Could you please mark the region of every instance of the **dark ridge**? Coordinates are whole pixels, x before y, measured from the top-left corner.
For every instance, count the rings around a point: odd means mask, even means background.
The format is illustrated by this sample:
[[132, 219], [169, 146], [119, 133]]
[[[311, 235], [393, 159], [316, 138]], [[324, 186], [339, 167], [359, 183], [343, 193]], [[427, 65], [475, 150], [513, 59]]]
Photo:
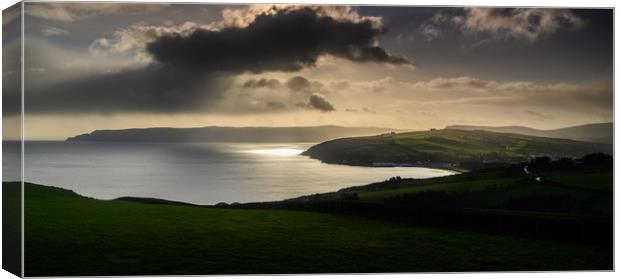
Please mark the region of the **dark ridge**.
[[373, 135], [395, 131], [402, 131], [397, 129], [374, 127], [352, 127], [330, 126], [290, 127], [228, 127], [208, 126], [210, 127], [190, 128], [168, 128], [164, 127], [152, 128], [140, 128], [116, 130], [97, 130], [89, 133], [67, 138], [66, 141], [132, 142], [320, 142], [332, 139], [345, 137]]
[[498, 126], [500, 127], [484, 126], [458, 125], [447, 126], [446, 129], [470, 130], [468, 131], [479, 130], [503, 133], [510, 133], [519, 134], [542, 137], [547, 137], [569, 139], [592, 142], [606, 143], [613, 144], [613, 122], [607, 123], [596, 123], [569, 127], [547, 130], [543, 130], [520, 126]]
[[200, 206], [202, 205], [197, 205], [195, 204], [177, 201], [173, 201], [169, 200], [155, 198], [141, 197], [120, 197], [113, 200], [118, 201], [123, 201], [140, 203], [149, 204], [175, 205], [194, 206]]

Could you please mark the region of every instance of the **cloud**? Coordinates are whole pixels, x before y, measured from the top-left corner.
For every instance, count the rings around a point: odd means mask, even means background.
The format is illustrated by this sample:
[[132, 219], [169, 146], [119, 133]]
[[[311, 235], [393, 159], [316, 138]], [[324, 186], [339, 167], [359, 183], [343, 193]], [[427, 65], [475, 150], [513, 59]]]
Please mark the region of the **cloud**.
[[[359, 62], [376, 62], [413, 65], [403, 58], [390, 55], [378, 45], [378, 37], [388, 31], [383, 25], [381, 17], [361, 16], [351, 6], [318, 6], [296, 5], [252, 5], [243, 8], [227, 9], [222, 10], [222, 19], [203, 24], [187, 21], [179, 25], [165, 24], [164, 26], [150, 25], [139, 23], [107, 33], [102, 37], [95, 39], [89, 47], [89, 52], [95, 56], [116, 55], [132, 57], [136, 60], [144, 62], [153, 62], [153, 53], [147, 50], [148, 45], [156, 43], [162, 38], [175, 38], [188, 43], [197, 43], [202, 39], [218, 39], [235, 44], [229, 36], [242, 33], [247, 36], [238, 38], [238, 43], [253, 43], [262, 42], [261, 46], [271, 48], [264, 52], [267, 56], [259, 58], [271, 58], [270, 62], [276, 59], [274, 52], [282, 42], [274, 39], [272, 47], [258, 32], [263, 32], [262, 35], [273, 36], [278, 30], [267, 30], [273, 26], [275, 20], [285, 20], [285, 15], [289, 15], [289, 20], [293, 21], [293, 14], [300, 14], [305, 13], [315, 18], [316, 23], [314, 27], [312, 22], [305, 22], [305, 27], [311, 28], [318, 28], [320, 23], [333, 24], [341, 29], [327, 34], [350, 31], [357, 32], [362, 36], [348, 36], [349, 40], [335, 41], [331, 46], [342, 44], [340, 53], [350, 56], [343, 58]], [[305, 53], [308, 57], [293, 57], [302, 59], [297, 64], [293, 61], [289, 62], [296, 70], [304, 66], [316, 66], [316, 57], [322, 58], [330, 55], [325, 48], [325, 41], [330, 39], [312, 29], [314, 37], [305, 38], [299, 34], [295, 34], [296, 41], [283, 39], [289, 44], [313, 43], [320, 45], [313, 49], [307, 47], [307, 51], [319, 51], [319, 53]], [[280, 46], [280, 52], [290, 55], [292, 51], [287, 51]], [[205, 57], [203, 52], [197, 56], [212, 59], [214, 57]], [[207, 37], [197, 35], [206, 33], [212, 35]], [[282, 40], [287, 34], [281, 34], [278, 39]], [[279, 31], [292, 32], [284, 27]], [[261, 19], [262, 25], [256, 22], [257, 18]], [[271, 19], [272, 26], [265, 25]], [[227, 58], [222, 56], [218, 61]], [[296, 50], [299, 46], [292, 45]], [[263, 29], [257, 30], [261, 25]], [[304, 20], [300, 17], [298, 21]], [[234, 30], [239, 32], [230, 32]]]
[[[45, 40], [27, 37], [23, 45], [19, 39], [11, 42], [6, 42], [3, 46], [3, 54], [10, 59], [3, 59], [3, 76], [6, 80], [19, 81], [18, 75], [19, 71], [14, 70], [21, 68], [20, 53], [22, 46], [28, 55], [24, 57], [23, 65], [26, 77], [28, 81], [25, 85], [27, 99], [37, 101], [43, 95], [53, 96], [59, 92], [58, 88], [70, 83], [74, 84], [83, 79], [89, 79], [96, 80], [97, 77], [106, 76], [114, 72], [127, 71], [134, 68], [125, 61], [117, 59], [101, 59], [90, 57], [83, 52], [54, 45]], [[4, 82], [3, 87], [3, 93], [14, 92], [20, 92], [19, 82]], [[72, 94], [78, 95], [84, 92], [64, 92], [62, 96], [68, 96]], [[67, 112], [81, 108], [66, 108]], [[62, 102], [63, 100], [52, 100], [51, 103]], [[10, 109], [18, 109], [13, 105]], [[45, 106], [41, 102], [39, 106]], [[30, 112], [30, 102], [28, 106]]]
[[70, 33], [69, 31], [57, 27], [49, 26], [45, 26], [41, 29], [41, 33], [46, 36], [52, 36], [65, 35], [69, 35]]
[[172, 113], [201, 112], [208, 111], [215, 102], [221, 97], [218, 93], [229, 87], [228, 78], [212, 74], [200, 74], [154, 65], [143, 68], [126, 70], [110, 73], [90, 74], [55, 84], [28, 84], [26, 88], [28, 93], [25, 100], [28, 104], [28, 114], [67, 114], [92, 113], [101, 114], [150, 112], [161, 113]]
[[461, 76], [463, 77], [449, 78], [445, 78], [441, 77], [437, 78], [424, 82], [419, 82], [414, 84], [413, 87], [418, 88], [443, 89], [465, 88], [472, 89], [487, 89], [497, 87], [499, 83], [492, 81], [488, 81], [470, 77], [468, 76]]
[[[250, 78], [239, 84], [236, 90], [229, 90], [224, 93], [222, 98], [227, 99], [218, 106], [218, 112], [229, 113], [226, 111], [238, 111], [237, 108], [253, 112], [274, 112], [291, 111], [295, 108], [307, 110], [332, 111], [335, 110], [333, 105], [325, 99], [324, 94], [332, 94], [324, 88], [324, 84], [316, 80], [310, 80], [305, 77], [296, 75], [288, 78], [276, 78], [264, 77]], [[267, 90], [255, 90], [257, 89], [269, 89]]]
[[352, 84], [348, 81], [334, 81], [329, 83], [329, 88], [336, 91], [344, 90], [348, 88]]
[[234, 115], [245, 114], [276, 113], [280, 113], [290, 111], [285, 103], [279, 101], [267, 100], [252, 100], [236, 99], [234, 100], [230, 100], [229, 106], [219, 104], [212, 110], [220, 114], [230, 114]]
[[290, 11], [304, 9], [309, 9], [313, 11], [318, 15], [322, 17], [329, 17], [340, 22], [351, 22], [355, 23], [366, 22], [371, 22], [374, 28], [379, 29], [383, 26], [382, 17], [366, 16], [360, 16], [355, 9], [349, 6], [317, 6], [282, 4], [275, 4], [273, 5], [251, 5], [241, 8], [225, 8], [221, 13], [221, 18], [222, 19], [204, 24], [188, 21], [175, 26], [171, 20], [166, 21], [165, 26], [145, 25], [140, 23], [132, 25], [128, 27], [119, 29], [94, 40], [89, 49], [91, 53], [96, 55], [115, 54], [121, 54], [129, 56], [134, 56], [140, 60], [145, 60], [150, 61], [150, 57], [145, 50], [147, 44], [154, 41], [159, 37], [169, 35], [180, 35], [185, 37], [199, 29], [214, 31], [218, 31], [227, 28], [245, 28], [255, 21], [256, 17], [260, 15], [274, 16], [278, 11], [285, 10]]
[[147, 13], [163, 9], [169, 5], [163, 4], [147, 4], [107, 3], [26, 3], [25, 10], [26, 15], [45, 19], [49, 20], [69, 22], [81, 20], [88, 18], [121, 14], [134, 14]]
[[455, 27], [462, 32], [466, 34], [485, 34], [491, 36], [485, 40], [512, 39], [523, 40], [531, 43], [536, 41], [543, 35], [556, 33], [560, 30], [575, 30], [581, 28], [585, 25], [585, 21], [569, 10], [565, 9], [543, 8], [485, 8], [469, 7], [467, 8], [452, 10], [444, 9], [435, 14], [420, 27], [421, 32], [426, 36], [427, 40], [432, 40], [442, 35], [442, 31], [450, 27]]
[[204, 27], [189, 21], [178, 25], [168, 26], [159, 26], [136, 24], [111, 32], [108, 36], [95, 39], [90, 45], [88, 49], [89, 53], [94, 56], [99, 56], [118, 55], [132, 57], [137, 61], [148, 62], [152, 62], [151, 56], [145, 49], [146, 45], [160, 37], [168, 35], [177, 35], [186, 36], [195, 30]]
[[281, 102], [275, 101], [266, 101], [265, 104], [266, 109], [273, 111], [279, 111], [286, 110], [287, 108], [285, 104]]
[[348, 108], [350, 109], [345, 109], [345, 112], [356, 113], [362, 112], [363, 113], [367, 113], [376, 114], [376, 111], [367, 107], [364, 107], [360, 109], [356, 109]]
[[219, 30], [196, 29], [188, 35], [172, 34], [161, 36], [146, 45], [146, 50], [157, 62], [179, 68], [202, 71], [239, 72], [249, 72], [258, 73], [266, 71], [298, 71], [305, 67], [315, 66], [318, 58], [323, 55], [329, 55], [357, 62], [370, 62], [394, 64], [410, 64], [405, 58], [391, 55], [377, 44], [378, 37], [386, 32], [386, 28], [378, 28], [369, 19], [358, 22], [343, 22], [327, 16], [322, 16], [311, 8], [289, 10], [278, 10], [273, 14], [260, 14], [246, 28], [230, 27]]
[[468, 76], [460, 76], [462, 77], [448, 78], [440, 77], [427, 81], [423, 81], [412, 84], [411, 87], [415, 89], [436, 90], [446, 90], [461, 89], [474, 90], [486, 92], [519, 92], [523, 93], [542, 92], [563, 92], [584, 90], [585, 88], [579, 85], [565, 83], [547, 84], [540, 84], [532, 82], [522, 81], [500, 82], [489, 80], [484, 80]]
[[[129, 113], [180, 114], [241, 115], [246, 114], [279, 113], [303, 109], [319, 110], [310, 104], [309, 98], [320, 82], [304, 78], [310, 85], [300, 91], [305, 94], [299, 94], [284, 85], [294, 75], [283, 75], [252, 77], [206, 72], [189, 71], [159, 64], [141, 64], [137, 66], [122, 59], [115, 60], [108, 58], [90, 56], [84, 53], [77, 53], [73, 50], [67, 50], [43, 40], [28, 38], [25, 46], [27, 52], [32, 53], [25, 61], [25, 69], [30, 81], [26, 85], [28, 108], [29, 115], [125, 114]], [[19, 41], [7, 46], [4, 51], [18, 51], [20, 47]], [[16, 91], [17, 86], [7, 82], [3, 86], [3, 91]], [[314, 104], [324, 109], [330, 108], [314, 99]], [[308, 104], [305, 108], [295, 107], [299, 102]], [[17, 111], [6, 110], [7, 114], [14, 115]], [[18, 98], [20, 94], [13, 94], [11, 98]], [[5, 71], [6, 76], [13, 74]]]
[[[503, 81], [486, 79], [470, 76], [440, 77], [414, 82], [406, 81], [390, 77], [372, 80], [321, 80], [332, 90], [329, 96], [329, 100], [334, 102], [340, 107], [361, 112], [359, 108], [365, 106], [376, 110], [378, 114], [397, 113], [391, 106], [418, 106], [427, 111], [434, 111], [440, 108], [471, 109], [493, 110], [497, 112], [509, 109], [519, 113], [529, 110], [553, 115], [555, 121], [559, 119], [560, 111], [567, 113], [592, 113], [598, 111], [607, 111], [611, 108], [613, 87], [610, 80], [597, 82], [579, 83], [546, 83], [531, 81]], [[333, 84], [346, 84], [346, 90], [333, 90]]]
[[313, 11], [318, 15], [322, 17], [329, 17], [338, 21], [358, 23], [367, 21], [372, 22], [377, 29], [383, 26], [382, 18], [374, 16], [361, 16], [352, 6], [318, 5], [314, 6], [310, 5], [290, 4], [280, 4], [262, 5], [250, 5], [246, 7], [238, 9], [233, 9], [227, 8], [222, 11], [222, 20], [210, 24], [211, 27], [218, 29], [229, 27], [245, 28], [255, 21], [258, 16], [263, 15], [268, 15], [272, 16], [283, 10], [291, 10], [309, 9]]
[[324, 89], [325, 85], [321, 82], [316, 80], [308, 80], [307, 78], [300, 76], [294, 76], [286, 81], [285, 86], [294, 92], [299, 92], [306, 93], [310, 94], [315, 92], [330, 93]]
[[282, 85], [280, 81], [276, 79], [271, 79], [261, 78], [259, 79], [250, 79], [244, 82], [242, 86], [242, 87], [247, 88], [264, 88], [277, 89], [281, 87]]
[[324, 88], [324, 84], [318, 81], [314, 80], [309, 80], [302, 76], [294, 76], [288, 79], [281, 80], [274, 78], [264, 77], [247, 79], [246, 81], [241, 84], [241, 87], [255, 89], [266, 88], [274, 90], [279, 89], [283, 86], [288, 89], [292, 92], [301, 92], [310, 93], [322, 91], [327, 92], [326, 90], [321, 90]]
[[307, 88], [311, 86], [311, 83], [305, 78], [301, 76], [297, 76], [290, 78], [286, 83], [286, 85], [290, 90], [295, 91], [299, 91]]
[[503, 82], [479, 79], [466, 76], [454, 78], [437, 78], [427, 81], [416, 82], [410, 85], [413, 94], [425, 100], [420, 102], [427, 105], [440, 106], [465, 105], [479, 105], [498, 108], [526, 108], [532, 111], [536, 108], [538, 112], [545, 111], [536, 115], [539, 119], [553, 117], [547, 113], [562, 111], [574, 113], [591, 113], [609, 110], [613, 100], [612, 80], [604, 80], [582, 84], [557, 83], [547, 84], [528, 81], [509, 81]]
[[325, 98], [319, 95], [315, 94], [314, 94], [310, 96], [309, 101], [307, 104], [308, 107], [316, 109], [322, 112], [327, 112], [334, 111], [335, 109], [332, 104], [328, 102]]
[[[30, 81], [26, 86], [28, 107], [28, 113], [34, 115], [60, 115], [138, 113], [173, 114], [193, 113], [228, 114], [280, 113], [294, 110], [299, 102], [309, 104], [302, 109], [320, 109], [329, 110], [329, 106], [317, 100], [309, 101], [310, 95], [323, 87], [320, 82], [301, 77], [310, 84], [299, 91], [308, 94], [299, 94], [285, 86], [285, 82], [296, 76], [285, 74], [277, 74], [275, 78], [267, 76], [246, 78], [239, 82], [240, 76], [210, 72], [191, 71], [154, 63], [142, 64], [128, 63], [127, 59], [113, 59], [106, 57], [91, 56], [62, 48], [44, 40], [29, 38], [25, 46], [27, 51], [33, 54], [28, 56], [24, 65]], [[18, 41], [4, 50], [20, 50], [20, 45]], [[11, 91], [10, 82], [3, 85], [3, 91]], [[18, 112], [6, 110], [6, 114], [14, 114]], [[261, 88], [266, 90], [255, 90]]]
[[438, 27], [431, 25], [424, 25], [420, 27], [422, 34], [423, 34], [427, 41], [431, 41], [441, 36], [441, 31]]
[[428, 20], [421, 25], [420, 25], [419, 29], [427, 41], [431, 41], [441, 36], [442, 32], [440, 27], [444, 22], [448, 20], [447, 16], [440, 12], [436, 13]]
[[541, 120], [553, 120], [554, 118], [552, 114], [548, 113], [543, 113], [536, 111], [530, 110], [526, 110], [527, 113]]
[[513, 9], [466, 8], [466, 13], [461, 25], [461, 29], [467, 32], [488, 32], [505, 36], [510, 36], [514, 38], [527, 40], [533, 42], [542, 34], [551, 34], [557, 32], [561, 27], [576, 29], [580, 28], [584, 25], [584, 21], [575, 15], [570, 10], [560, 9], [546, 9], [542, 8], [536, 9], [523, 8]]
[[404, 82], [397, 80], [390, 76], [388, 76], [381, 79], [358, 82], [359, 86], [364, 89], [376, 93], [380, 93], [385, 91], [389, 89], [393, 89], [401, 87], [410, 87], [412, 83]]

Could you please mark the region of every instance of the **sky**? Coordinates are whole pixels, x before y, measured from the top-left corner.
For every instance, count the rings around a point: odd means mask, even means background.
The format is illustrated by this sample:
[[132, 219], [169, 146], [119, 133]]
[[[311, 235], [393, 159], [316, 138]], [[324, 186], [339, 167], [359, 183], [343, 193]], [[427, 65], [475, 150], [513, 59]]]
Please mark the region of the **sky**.
[[[320, 125], [369, 126], [421, 130], [460, 124], [493, 126], [516, 125], [547, 129], [590, 123], [613, 121], [613, 18], [611, 9], [585, 9], [442, 7], [332, 6], [80, 3], [25, 3], [25, 136], [29, 139], [60, 139], [94, 130], [144, 127], [259, 126], [309, 126]], [[19, 26], [18, 17], [5, 14], [3, 21], [3, 56], [9, 57], [19, 51], [19, 32], [11, 32], [11, 26]], [[4, 58], [3, 79], [17, 78], [18, 61]], [[19, 97], [15, 83], [5, 83], [3, 90], [8, 100]], [[19, 110], [4, 107], [5, 120], [17, 119]]]

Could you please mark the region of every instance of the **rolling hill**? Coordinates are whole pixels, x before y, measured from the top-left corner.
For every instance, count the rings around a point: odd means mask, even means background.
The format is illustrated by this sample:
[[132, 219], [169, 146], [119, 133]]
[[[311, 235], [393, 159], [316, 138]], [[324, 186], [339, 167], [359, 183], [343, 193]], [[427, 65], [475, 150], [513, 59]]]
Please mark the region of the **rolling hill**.
[[327, 163], [368, 166], [387, 166], [404, 165], [411, 166], [450, 167], [458, 166], [464, 169], [470, 169], [480, 164], [506, 164], [522, 162], [532, 157], [547, 156], [552, 158], [567, 157], [578, 157], [595, 152], [611, 153], [613, 145], [572, 140], [529, 136], [517, 134], [499, 133], [478, 130], [472, 131], [449, 129], [401, 133], [391, 133], [374, 136], [345, 138], [328, 141], [311, 147], [303, 154]]
[[[221, 208], [166, 204], [154, 204], [122, 200], [99, 200], [80, 196], [74, 192], [54, 187], [26, 183], [24, 187], [25, 195], [25, 276], [71, 276], [245, 274], [324, 273], [476, 271], [567, 270], [608, 270], [612, 268], [613, 249], [579, 243], [565, 243], [543, 240], [437, 228], [352, 215], [280, 210]], [[2, 187], [19, 189], [19, 183], [5, 183]], [[2, 195], [5, 201], [18, 197]]]
[[235, 204], [224, 207], [259, 209], [303, 210], [345, 214], [458, 230], [472, 231], [558, 241], [587, 243], [610, 247], [613, 237], [613, 158], [609, 155], [594, 153], [580, 158], [551, 160], [547, 158], [535, 158], [524, 163], [485, 169], [447, 176], [424, 179], [393, 177], [384, 181], [361, 186], [345, 188], [335, 192], [314, 194], [281, 201]]
[[315, 126], [305, 127], [227, 127], [209, 126], [211, 127], [189, 128], [141, 128], [117, 130], [97, 130], [90, 133], [78, 135], [65, 140], [68, 141], [88, 141], [111, 142], [321, 142], [327, 140], [344, 137], [372, 135], [389, 132], [398, 130], [388, 128], [368, 127]]
[[613, 143], [613, 123], [594, 123], [596, 124], [591, 124], [548, 130], [542, 130], [519, 126], [506, 126], [500, 127], [480, 126], [458, 125], [447, 126], [446, 129], [470, 130], [470, 131], [479, 130], [502, 133], [510, 133], [527, 135], [541, 137], [546, 137], [570, 139], [584, 141], [606, 143], [610, 144]]

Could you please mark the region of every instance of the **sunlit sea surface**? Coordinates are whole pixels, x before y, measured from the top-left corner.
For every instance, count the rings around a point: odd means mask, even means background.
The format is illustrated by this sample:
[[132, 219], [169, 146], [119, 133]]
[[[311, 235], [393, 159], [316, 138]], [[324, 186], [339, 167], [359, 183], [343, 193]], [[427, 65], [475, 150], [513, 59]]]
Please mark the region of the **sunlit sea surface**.
[[[104, 199], [109, 199], [125, 196], [151, 197], [202, 204], [213, 204], [219, 202], [243, 202], [276, 200], [323, 192], [333, 191], [350, 186], [362, 185], [387, 179], [394, 176], [413, 178], [423, 178], [448, 175], [453, 173], [444, 170], [408, 167], [376, 168], [326, 164], [299, 154], [314, 144], [292, 143], [288, 144], [208, 143], [111, 143], [89, 142], [25, 142], [25, 181], [56, 186], [73, 190], [81, 195]], [[5, 145], [3, 165], [5, 174], [12, 174], [10, 162], [19, 153]], [[5, 177], [4, 181], [13, 179]]]

